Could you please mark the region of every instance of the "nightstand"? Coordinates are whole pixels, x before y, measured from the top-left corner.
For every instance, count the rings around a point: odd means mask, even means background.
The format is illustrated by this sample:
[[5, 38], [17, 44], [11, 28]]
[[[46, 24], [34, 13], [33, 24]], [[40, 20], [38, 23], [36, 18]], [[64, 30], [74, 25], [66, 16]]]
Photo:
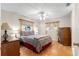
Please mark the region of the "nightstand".
[[1, 56], [19, 56], [20, 54], [20, 42], [18, 38], [12, 38], [7, 41], [9, 42], [2, 42], [1, 45]]

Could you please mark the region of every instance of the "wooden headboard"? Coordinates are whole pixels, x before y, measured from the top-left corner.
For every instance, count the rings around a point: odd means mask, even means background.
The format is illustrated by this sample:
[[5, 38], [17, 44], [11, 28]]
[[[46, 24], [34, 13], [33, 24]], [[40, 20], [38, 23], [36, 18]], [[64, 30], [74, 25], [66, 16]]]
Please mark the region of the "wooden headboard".
[[[25, 33], [32, 34], [33, 34], [34, 30], [34, 22], [22, 19], [19, 19], [20, 25], [20, 34], [24, 33], [27, 32]], [[25, 26], [29, 26], [33, 29], [32, 30], [28, 32], [29, 31], [25, 31]], [[21, 32], [22, 32], [23, 33], [21, 33]], [[32, 32], [33, 33], [31, 33], [31, 32]]]

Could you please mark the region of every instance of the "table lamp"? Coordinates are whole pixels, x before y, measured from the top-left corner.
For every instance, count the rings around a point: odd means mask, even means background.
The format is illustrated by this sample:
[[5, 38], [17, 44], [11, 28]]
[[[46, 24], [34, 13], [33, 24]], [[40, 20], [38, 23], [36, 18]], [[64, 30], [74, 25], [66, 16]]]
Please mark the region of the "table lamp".
[[7, 35], [7, 30], [11, 30], [11, 29], [8, 24], [9, 23], [2, 23], [1, 30], [4, 30], [4, 34], [3, 35], [4, 41], [2, 42], [7, 42], [8, 34]]

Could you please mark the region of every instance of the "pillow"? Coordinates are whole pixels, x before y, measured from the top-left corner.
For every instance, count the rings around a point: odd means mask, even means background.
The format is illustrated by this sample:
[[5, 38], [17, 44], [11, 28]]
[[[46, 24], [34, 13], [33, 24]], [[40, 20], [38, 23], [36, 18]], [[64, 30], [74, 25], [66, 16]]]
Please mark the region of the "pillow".
[[32, 31], [29, 32], [23, 31], [21, 32], [21, 36], [25, 36], [34, 35], [34, 32]]

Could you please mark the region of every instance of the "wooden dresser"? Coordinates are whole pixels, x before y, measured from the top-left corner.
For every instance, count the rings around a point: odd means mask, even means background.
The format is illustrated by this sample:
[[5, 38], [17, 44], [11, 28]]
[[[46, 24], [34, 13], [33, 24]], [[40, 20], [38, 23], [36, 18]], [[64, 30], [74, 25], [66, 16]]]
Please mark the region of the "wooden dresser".
[[3, 41], [1, 44], [1, 56], [19, 56], [20, 54], [20, 46], [19, 39], [17, 38], [13, 38], [7, 42], [4, 43]]
[[71, 28], [69, 27], [62, 27], [64, 28], [59, 28], [58, 37], [59, 35], [59, 42], [64, 45], [67, 46], [71, 46]]

